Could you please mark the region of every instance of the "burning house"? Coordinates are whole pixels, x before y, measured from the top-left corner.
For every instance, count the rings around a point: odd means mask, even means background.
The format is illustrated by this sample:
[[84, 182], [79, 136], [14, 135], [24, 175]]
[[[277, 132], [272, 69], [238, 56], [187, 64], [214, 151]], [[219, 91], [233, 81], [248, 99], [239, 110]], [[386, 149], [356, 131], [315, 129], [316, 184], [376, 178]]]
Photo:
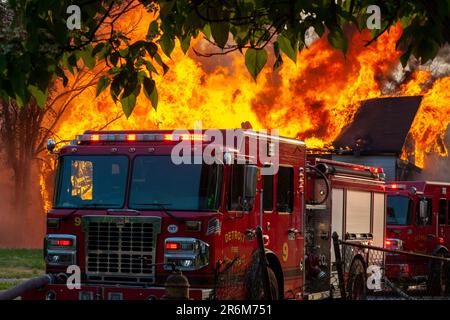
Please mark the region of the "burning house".
[[332, 144], [337, 150], [331, 157], [335, 160], [358, 164], [383, 167], [387, 180], [406, 180], [411, 179], [414, 173], [421, 172], [414, 157], [414, 140], [411, 136], [410, 130], [422, 100], [422, 96], [403, 96], [401, 97], [394, 97], [370, 99], [362, 102], [351, 123], [344, 127]]

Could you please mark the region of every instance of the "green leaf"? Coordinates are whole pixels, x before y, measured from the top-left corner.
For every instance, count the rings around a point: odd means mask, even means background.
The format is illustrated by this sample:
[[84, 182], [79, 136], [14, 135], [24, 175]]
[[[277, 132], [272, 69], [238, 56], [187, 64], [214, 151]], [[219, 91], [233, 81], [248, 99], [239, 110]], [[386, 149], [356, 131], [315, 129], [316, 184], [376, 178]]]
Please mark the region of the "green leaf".
[[56, 68], [55, 73], [56, 73], [58, 77], [62, 78], [63, 82], [63, 85], [65, 88], [68, 82], [68, 79], [63, 70], [58, 66], [56, 66]]
[[155, 54], [154, 58], [157, 62], [163, 69], [163, 75], [165, 75], [169, 69], [169, 68], [162, 60], [161, 56], [159, 54]]
[[433, 59], [437, 54], [440, 48], [439, 44], [430, 37], [424, 37], [424, 38], [421, 42], [418, 49], [419, 55], [421, 58], [421, 63], [425, 63], [428, 61]]
[[186, 54], [189, 49], [191, 40], [191, 38], [188, 34], [187, 36], [183, 37], [180, 42], [183, 53]]
[[39, 107], [43, 108], [47, 99], [48, 91], [48, 89], [46, 92], [42, 92], [38, 87], [31, 85], [27, 87], [29, 88], [28, 89], [35, 99]]
[[346, 54], [348, 47], [348, 43], [346, 37], [341, 28], [336, 28], [331, 30], [327, 37], [329, 42], [334, 48], [342, 50], [343, 53]]
[[225, 46], [228, 40], [229, 32], [229, 23], [225, 22], [219, 22], [217, 23], [211, 23], [211, 33], [213, 38], [218, 46], [223, 49]]
[[117, 65], [119, 58], [119, 54], [116, 52], [115, 52], [111, 54], [109, 58], [110, 62], [115, 66]]
[[124, 48], [119, 50], [119, 53], [121, 57], [125, 57], [127, 56], [129, 52], [129, 48], [127, 47]]
[[170, 59], [170, 54], [171, 54], [175, 46], [174, 39], [170, 36], [166, 34], [163, 34], [163, 35], [159, 41], [162, 51], [166, 54], [164, 55], [168, 56]]
[[74, 69], [72, 68], [77, 66], [77, 59], [75, 54], [72, 54], [68, 56], [67, 61], [67, 67], [70, 73], [74, 74]]
[[111, 84], [110, 89], [110, 93], [112, 98], [114, 102], [117, 102], [118, 98], [119, 95], [123, 88], [123, 74], [125, 74], [121, 71], [118, 75], [115, 76]]
[[164, 1], [159, 1], [160, 11], [160, 17], [164, 19], [170, 12], [174, 6], [175, 2], [175, 0], [166, 1], [168, 0]]
[[158, 22], [155, 20], [150, 23], [149, 28], [147, 34], [147, 39], [151, 40], [158, 36], [159, 36], [159, 29]]
[[138, 82], [137, 73], [131, 73], [132, 71], [130, 70], [126, 73], [130, 75], [129, 76], [126, 82], [124, 87], [124, 91], [122, 95], [122, 98], [124, 98], [136, 91], [138, 87]]
[[95, 65], [96, 59], [91, 55], [92, 51], [88, 49], [87, 49], [80, 52], [80, 55], [83, 61], [83, 62], [89, 69], [93, 69]]
[[156, 69], [151, 62], [150, 62], [146, 60], [145, 59], [144, 63], [147, 69], [151, 74], [152, 72], [158, 74], [158, 73]]
[[168, 72], [169, 68], [163, 61], [162, 65], [163, 69], [163, 75], [164, 75]]
[[105, 43], [100, 43], [98, 44], [94, 47], [94, 48], [91, 53], [91, 56], [94, 57], [100, 52], [101, 52], [104, 47], [105, 47]]
[[96, 97], [98, 97], [101, 92], [106, 88], [107, 88], [110, 83], [110, 79], [105, 75], [103, 75], [99, 80], [97, 86], [96, 93]]
[[267, 61], [267, 52], [263, 49], [257, 49], [251, 48], [246, 50], [245, 57], [245, 63], [248, 70], [254, 79], [255, 80], [260, 72], [263, 68]]
[[405, 68], [411, 55], [412, 49], [412, 47], [410, 48], [406, 51], [405, 51], [400, 58], [400, 62], [401, 62], [403, 68]]
[[144, 93], [148, 100], [151, 101], [152, 105], [155, 110], [157, 109], [158, 99], [157, 90], [155, 85], [155, 81], [147, 77], [143, 80]]
[[20, 107], [23, 107], [25, 103], [25, 98], [23, 96], [16, 94], [15, 95], [15, 100], [16, 104]]
[[283, 62], [282, 56], [280, 52], [279, 43], [277, 42], [275, 42], [273, 47], [274, 49], [274, 55], [276, 59], [274, 63], [273, 68], [274, 71], [278, 69], [282, 64]]
[[318, 21], [313, 24], [314, 30], [316, 32], [319, 37], [321, 37], [325, 31], [325, 29], [322, 21]]
[[282, 35], [279, 35], [277, 39], [276, 43], [278, 43], [280, 50], [284, 53], [295, 63], [296, 63], [297, 54], [297, 50], [293, 48], [289, 39]]
[[127, 118], [130, 116], [135, 106], [136, 102], [136, 97], [134, 93], [132, 93], [125, 97], [121, 97], [120, 101], [122, 106], [123, 111]]
[[203, 28], [202, 32], [206, 38], [207, 39], [209, 40], [211, 37], [211, 28], [209, 24], [205, 24], [205, 26]]
[[158, 48], [156, 44], [152, 42], [146, 42], [145, 44], [145, 48], [148, 53], [151, 57], [154, 57], [157, 53]]

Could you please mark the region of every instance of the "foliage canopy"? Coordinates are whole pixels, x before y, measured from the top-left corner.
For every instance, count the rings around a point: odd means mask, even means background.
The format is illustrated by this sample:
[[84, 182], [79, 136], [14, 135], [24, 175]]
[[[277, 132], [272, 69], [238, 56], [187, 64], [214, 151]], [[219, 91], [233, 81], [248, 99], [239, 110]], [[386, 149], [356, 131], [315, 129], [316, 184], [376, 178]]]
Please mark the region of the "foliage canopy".
[[[412, 54], [423, 62], [435, 57], [439, 48], [450, 41], [450, 0], [387, 1], [383, 0], [299, 0], [295, 1], [263, 0], [164, 0], [157, 1], [141, 0], [61, 0], [8, 0], [0, 6], [0, 100], [14, 99], [19, 106], [25, 106], [32, 97], [42, 107], [45, 103], [49, 86], [55, 78], [61, 78], [67, 84], [66, 72], [75, 73], [81, 64], [93, 69], [98, 60], [105, 60], [109, 70], [100, 80], [97, 87], [97, 95], [109, 87], [113, 100], [120, 102], [125, 113], [128, 117], [132, 112], [141, 89], [156, 109], [158, 99], [157, 88], [152, 77], [158, 69], [165, 73], [169, 70], [160, 53], [170, 57], [177, 40], [185, 54], [190, 47], [192, 39], [201, 35], [218, 47], [218, 52], [209, 54], [225, 54], [239, 49], [244, 55], [246, 65], [254, 80], [267, 62], [268, 50], [273, 50], [275, 70], [281, 65], [285, 57], [296, 61], [298, 51], [305, 47], [305, 33], [312, 27], [319, 36], [326, 35], [330, 44], [345, 54], [348, 46], [347, 39], [343, 29], [344, 25], [354, 25], [360, 30], [366, 29], [369, 16], [366, 9], [371, 5], [377, 5], [381, 10], [381, 30], [372, 30], [373, 42], [392, 25], [400, 21], [404, 30], [396, 46], [403, 52], [401, 60], [404, 66]], [[147, 11], [156, 13], [157, 19], [149, 23], [147, 37], [133, 42], [122, 31], [115, 28], [115, 21], [126, 12], [142, 5]], [[66, 9], [71, 5], [78, 5], [81, 10], [80, 20], [82, 28], [70, 30], [66, 23], [70, 16]], [[110, 32], [101, 32], [106, 26]]]

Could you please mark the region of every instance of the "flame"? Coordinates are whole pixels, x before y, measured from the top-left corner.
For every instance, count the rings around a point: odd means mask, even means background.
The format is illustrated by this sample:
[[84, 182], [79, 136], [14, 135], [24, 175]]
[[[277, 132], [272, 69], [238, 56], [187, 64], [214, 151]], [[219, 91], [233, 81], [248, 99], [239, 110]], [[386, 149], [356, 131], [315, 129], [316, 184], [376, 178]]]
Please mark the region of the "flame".
[[[411, 127], [410, 133], [414, 140], [415, 144], [414, 153], [416, 166], [423, 168], [425, 163], [424, 158], [427, 153], [435, 152], [442, 156], [448, 156], [448, 150], [444, 142], [444, 136], [447, 128], [450, 122], [450, 77], [446, 77], [438, 79], [434, 82], [431, 88], [427, 89], [422, 89], [423, 99], [418, 112]], [[406, 90], [417, 90], [409, 87], [417, 87], [417, 84], [411, 83]], [[423, 77], [419, 83], [425, 83], [430, 77]]]
[[[193, 127], [196, 120], [201, 120], [203, 128], [239, 128], [242, 122], [249, 121], [255, 129], [279, 129], [281, 135], [304, 139], [309, 147], [319, 147], [331, 142], [352, 119], [362, 100], [383, 96], [382, 83], [392, 69], [397, 66], [401, 53], [394, 47], [402, 32], [399, 23], [368, 47], [364, 46], [370, 38], [370, 33], [346, 30], [349, 40], [349, 49], [345, 57], [340, 50], [332, 49], [324, 37], [299, 53], [295, 64], [286, 58], [280, 69], [274, 72], [270, 65], [264, 68], [256, 82], [252, 80], [244, 64], [243, 56], [239, 52], [212, 58], [201, 58], [190, 52], [184, 56], [178, 44], [167, 63], [170, 69], [166, 76], [154, 76], [157, 85], [159, 100], [158, 111], [154, 110], [142, 93], [138, 98], [136, 108], [128, 120], [124, 116], [112, 121], [121, 110], [111, 99], [108, 91], [95, 98], [95, 86], [84, 91], [73, 100], [54, 130], [58, 138], [68, 140], [88, 129], [99, 129], [108, 124], [107, 129], [172, 129]], [[436, 139], [442, 138], [449, 120], [450, 78], [442, 78], [435, 82], [431, 88], [424, 89], [423, 84], [431, 78], [428, 72], [416, 72], [400, 89], [400, 95], [424, 95], [422, 105], [410, 132], [415, 140], [415, 154], [418, 165], [422, 165], [425, 152], [438, 151], [442, 156], [448, 153], [444, 145], [437, 146]], [[124, 27], [137, 20], [134, 30], [129, 36], [135, 40], [145, 38], [148, 24], [155, 17], [137, 9], [118, 20], [120, 26]], [[206, 41], [199, 38], [192, 41], [198, 51], [213, 50]], [[46, 195], [46, 208], [49, 200], [46, 180], [41, 178], [41, 185]], [[60, 86], [57, 91], [65, 90]]]

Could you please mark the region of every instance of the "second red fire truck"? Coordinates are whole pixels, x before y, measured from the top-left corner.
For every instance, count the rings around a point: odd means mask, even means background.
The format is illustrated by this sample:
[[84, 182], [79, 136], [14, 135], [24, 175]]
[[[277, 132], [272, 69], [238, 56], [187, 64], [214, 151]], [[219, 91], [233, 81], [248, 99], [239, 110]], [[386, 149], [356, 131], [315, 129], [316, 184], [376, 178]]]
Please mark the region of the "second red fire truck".
[[[408, 251], [418, 253], [448, 257], [450, 245], [450, 183], [427, 181], [395, 181], [387, 184], [388, 197], [387, 218], [387, 232], [386, 247], [391, 249]], [[441, 263], [413, 257], [406, 257], [393, 254], [386, 256], [386, 268], [387, 276], [404, 282], [405, 287], [411, 284], [426, 282], [430, 293], [438, 295], [449, 289], [449, 271], [442, 267]]]
[[[332, 243], [332, 232], [337, 232], [341, 239], [382, 246], [385, 240], [386, 195], [382, 169], [355, 165], [306, 156], [306, 145], [301, 141], [248, 130], [220, 130], [224, 137], [231, 133], [236, 135], [231, 144], [211, 138], [209, 131], [177, 133], [170, 131], [88, 131], [57, 152], [57, 167], [53, 205], [47, 216], [47, 232], [45, 248], [46, 272], [55, 276], [55, 281], [38, 290], [31, 290], [24, 295], [23, 299], [161, 299], [165, 292], [164, 284], [174, 269], [181, 270], [190, 282], [189, 295], [196, 299], [260, 299], [262, 295], [255, 231], [258, 225], [263, 229], [264, 249], [269, 264], [268, 275], [272, 298], [299, 299], [318, 299], [333, 296], [338, 289], [333, 279], [337, 278]], [[367, 261], [363, 254], [355, 253], [345, 266], [347, 291], [350, 298], [363, 297], [366, 291]], [[193, 151], [192, 164], [174, 163], [172, 155], [182, 141], [189, 146], [182, 152]], [[77, 265], [81, 272], [81, 288], [68, 288], [67, 283], [67, 267]], [[277, 159], [275, 174], [264, 174], [264, 170], [275, 166], [272, 160], [262, 160], [249, 154], [252, 144]], [[195, 154], [203, 154], [203, 159], [196, 161]]]

